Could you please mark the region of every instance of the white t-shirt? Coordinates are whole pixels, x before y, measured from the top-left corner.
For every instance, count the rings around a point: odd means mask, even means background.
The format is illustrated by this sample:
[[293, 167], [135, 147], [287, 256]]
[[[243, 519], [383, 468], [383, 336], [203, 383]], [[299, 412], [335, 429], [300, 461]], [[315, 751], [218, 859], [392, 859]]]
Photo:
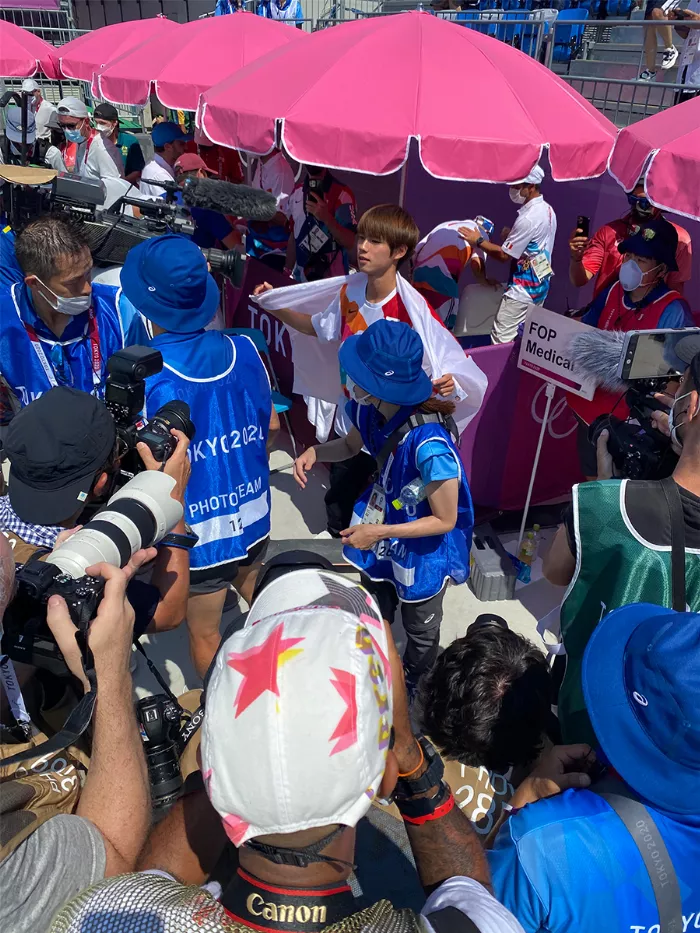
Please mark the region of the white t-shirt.
[[56, 110], [56, 107], [48, 101], [42, 98], [41, 102], [38, 108], [35, 112], [36, 132], [37, 138], [45, 139], [50, 137], [50, 130], [48, 126], [48, 122], [52, 113]]
[[[680, 55], [678, 71], [679, 78], [687, 85], [700, 87], [700, 28], [690, 29]], [[691, 0], [687, 8], [689, 12], [700, 13], [700, 0]], [[687, 65], [687, 71], [682, 72]]]
[[124, 178], [123, 162], [120, 152], [114, 144], [100, 135], [93, 138], [89, 146], [86, 159], [79, 173], [87, 177], [100, 179], [109, 178]]
[[165, 189], [156, 185], [152, 185], [148, 184], [149, 180], [173, 181], [175, 177], [174, 169], [164, 160], [160, 154], [156, 153], [153, 159], [146, 164], [143, 170], [139, 184], [139, 188], [142, 195], [148, 198], [155, 199], [159, 199], [165, 196]]
[[505, 253], [515, 259], [517, 264], [505, 293], [507, 297], [520, 301], [542, 304], [546, 297], [549, 286], [549, 279], [539, 281], [529, 262], [543, 252], [550, 263], [557, 229], [556, 213], [540, 194], [524, 205], [519, 210], [514, 224], [502, 248]]
[[282, 205], [285, 199], [288, 198], [295, 186], [294, 173], [283, 152], [279, 151], [265, 162], [261, 159], [257, 159], [252, 179], [252, 186], [273, 194], [277, 199], [278, 209], [283, 210]]
[[[378, 303], [369, 302], [363, 295], [353, 294], [355, 284], [351, 279], [346, 293], [350, 303], [355, 302], [359, 307], [358, 315], [363, 319], [364, 326], [356, 318], [352, 328], [355, 333], [364, 330], [376, 321], [384, 319], [395, 320], [406, 320], [406, 315], [401, 316], [400, 309], [403, 305], [395, 289], [382, 301]], [[318, 338], [323, 341], [332, 342], [341, 340], [343, 323], [341, 309], [335, 301], [324, 311], [312, 316], [311, 321]], [[338, 401], [335, 419], [335, 429], [338, 435], [346, 436], [353, 427], [345, 411], [348, 398], [342, 390]], [[341, 372], [341, 384], [345, 384], [344, 374]]]

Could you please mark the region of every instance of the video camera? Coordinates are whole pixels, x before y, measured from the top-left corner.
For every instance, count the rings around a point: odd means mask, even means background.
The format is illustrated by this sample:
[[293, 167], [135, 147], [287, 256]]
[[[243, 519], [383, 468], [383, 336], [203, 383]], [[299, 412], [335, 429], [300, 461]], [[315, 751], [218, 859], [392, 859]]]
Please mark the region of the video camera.
[[681, 341], [696, 340], [700, 350], [700, 328], [687, 328], [629, 332], [614, 334], [621, 350], [616, 375], [626, 389], [624, 397], [631, 414], [624, 421], [613, 414], [600, 415], [589, 427], [588, 436], [590, 443], [595, 445], [603, 430], [609, 430], [608, 448], [618, 473], [629, 479], [661, 479], [671, 475], [679, 459], [671, 447], [670, 438], [655, 428], [652, 422], [652, 412], [667, 409], [655, 397], [655, 393], [665, 392], [669, 382], [678, 379], [687, 365], [682, 355]]

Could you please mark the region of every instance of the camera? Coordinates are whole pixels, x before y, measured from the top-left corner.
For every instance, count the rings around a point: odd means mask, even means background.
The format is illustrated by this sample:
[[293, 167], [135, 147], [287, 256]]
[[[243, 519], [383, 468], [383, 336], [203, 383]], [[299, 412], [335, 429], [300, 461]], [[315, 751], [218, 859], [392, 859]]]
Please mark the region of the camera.
[[183, 784], [179, 760], [182, 749], [180, 735], [180, 726], [183, 710], [173, 699], [164, 694], [158, 694], [140, 699], [136, 704], [135, 711], [143, 742], [151, 788], [152, 804], [157, 809], [167, 807], [180, 796]]
[[144, 421], [141, 416], [145, 403], [145, 379], [161, 371], [163, 364], [161, 352], [146, 347], [132, 346], [117, 352], [107, 361], [108, 373], [105, 391], [105, 403], [115, 421], [119, 446], [121, 476], [129, 480], [146, 468], [135, 447], [140, 442], [146, 443], [157, 462], [164, 462], [172, 455], [177, 445], [176, 439], [170, 433], [171, 429], [181, 430], [191, 441], [195, 434], [195, 427], [189, 416], [191, 411], [185, 402], [178, 400], [169, 401], [159, 409], [150, 420]]
[[651, 422], [651, 413], [660, 407], [652, 392], [659, 391], [658, 380], [639, 380], [624, 395], [630, 410], [630, 415], [637, 423], [628, 420], [624, 421], [611, 414], [604, 414], [594, 420], [588, 429], [588, 440], [595, 446], [602, 431], [607, 429], [609, 433], [607, 445], [618, 473], [624, 477], [633, 480], [648, 479], [659, 480], [671, 475], [678, 461], [670, 443], [670, 439], [654, 428]]
[[183, 513], [182, 505], [171, 496], [176, 481], [163, 472], [147, 471], [136, 476], [114, 495], [92, 520], [42, 560], [40, 551], [16, 572], [17, 594], [5, 612], [2, 651], [14, 660], [45, 668], [59, 675], [66, 673], [65, 662], [46, 623], [46, 603], [52, 594], [65, 597], [73, 623], [83, 632], [96, 612], [103, 593], [104, 580], [84, 575], [87, 568], [102, 561], [122, 568], [137, 550], [157, 543], [181, 520]]

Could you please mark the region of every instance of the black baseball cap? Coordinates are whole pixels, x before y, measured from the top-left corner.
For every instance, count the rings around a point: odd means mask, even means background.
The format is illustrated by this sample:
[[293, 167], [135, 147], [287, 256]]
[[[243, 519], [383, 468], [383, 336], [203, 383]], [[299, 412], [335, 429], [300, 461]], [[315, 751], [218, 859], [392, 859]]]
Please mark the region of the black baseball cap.
[[109, 103], [103, 102], [98, 105], [94, 108], [93, 115], [94, 118], [99, 118], [110, 122], [119, 121], [119, 114], [115, 107]]
[[621, 254], [630, 252], [640, 256], [656, 260], [666, 265], [669, 271], [678, 271], [676, 256], [678, 245], [678, 235], [674, 226], [664, 218], [658, 217], [644, 223], [635, 233], [624, 240], [619, 244], [618, 249]]
[[23, 522], [44, 525], [59, 524], [76, 513], [87, 498], [96, 475], [108, 461], [115, 446], [116, 432], [114, 421], [104, 403], [90, 394], [67, 387], [55, 387], [22, 409], [12, 420], [7, 431], [4, 448], [10, 462], [9, 487], [10, 505]]

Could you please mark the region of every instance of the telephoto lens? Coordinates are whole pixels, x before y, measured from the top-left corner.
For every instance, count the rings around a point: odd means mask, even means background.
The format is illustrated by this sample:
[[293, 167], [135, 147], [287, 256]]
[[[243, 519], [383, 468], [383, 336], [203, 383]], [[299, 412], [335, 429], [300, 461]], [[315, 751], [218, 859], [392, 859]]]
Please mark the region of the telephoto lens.
[[201, 250], [213, 272], [219, 272], [230, 280], [235, 287], [240, 287], [242, 281], [245, 268], [246, 256], [236, 250], [232, 249], [224, 251], [214, 248], [210, 248]]
[[183, 505], [171, 496], [177, 482], [173, 478], [154, 469], [140, 473], [123, 486], [87, 524], [56, 549], [46, 558], [46, 562], [59, 567], [62, 572], [72, 578], [82, 577], [88, 567], [101, 562], [120, 567], [125, 566], [136, 551], [153, 545], [160, 541], [183, 518]]

